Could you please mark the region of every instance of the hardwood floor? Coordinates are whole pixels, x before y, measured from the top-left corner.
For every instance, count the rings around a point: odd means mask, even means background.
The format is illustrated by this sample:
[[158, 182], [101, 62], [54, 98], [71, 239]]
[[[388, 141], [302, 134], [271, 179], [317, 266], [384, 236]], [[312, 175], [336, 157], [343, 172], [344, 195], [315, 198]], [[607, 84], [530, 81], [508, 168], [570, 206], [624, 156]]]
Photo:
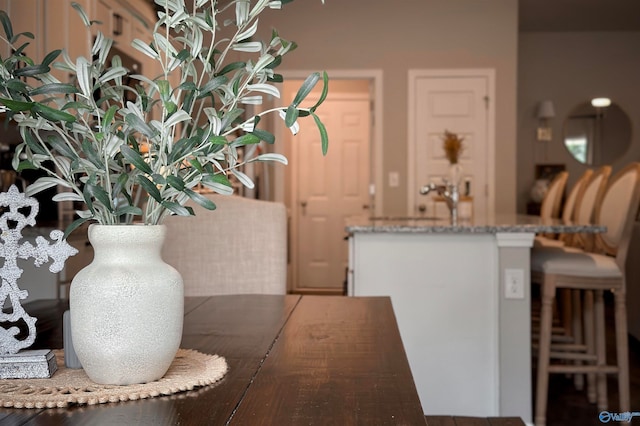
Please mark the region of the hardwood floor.
[[[588, 402], [585, 391], [576, 390], [573, 384], [573, 379], [562, 374], [552, 374], [550, 378], [549, 395], [547, 415], [547, 426], [575, 426], [604, 425], [599, 419], [599, 411], [596, 405]], [[632, 411], [640, 412], [640, 342], [630, 335], [629, 342], [630, 381], [631, 407]], [[607, 326], [607, 360], [615, 363], [615, 352], [612, 302], [611, 298], [606, 298]], [[608, 386], [609, 412], [618, 412], [618, 390], [617, 378], [611, 374], [608, 378]], [[536, 358], [533, 362], [534, 396], [535, 400], [535, 368]], [[635, 417], [630, 424], [640, 423], [640, 417]], [[613, 421], [609, 424], [618, 424]]]

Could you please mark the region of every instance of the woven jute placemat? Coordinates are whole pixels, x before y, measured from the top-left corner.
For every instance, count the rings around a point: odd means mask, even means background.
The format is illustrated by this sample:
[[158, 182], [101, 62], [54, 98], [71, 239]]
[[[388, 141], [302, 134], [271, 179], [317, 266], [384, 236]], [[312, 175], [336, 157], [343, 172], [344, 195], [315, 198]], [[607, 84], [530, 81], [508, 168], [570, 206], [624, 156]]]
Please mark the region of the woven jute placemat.
[[159, 396], [169, 395], [213, 384], [222, 379], [229, 368], [225, 359], [217, 355], [204, 354], [194, 350], [180, 349], [164, 377], [157, 381], [143, 384], [120, 386], [96, 384], [89, 379], [83, 369], [67, 369], [64, 364], [64, 354], [62, 350], [54, 350], [57, 361], [58, 369], [50, 379], [16, 379], [0, 380], [0, 406], [19, 408], [48, 408], [65, 407], [69, 405], [87, 405], [143, 399]]

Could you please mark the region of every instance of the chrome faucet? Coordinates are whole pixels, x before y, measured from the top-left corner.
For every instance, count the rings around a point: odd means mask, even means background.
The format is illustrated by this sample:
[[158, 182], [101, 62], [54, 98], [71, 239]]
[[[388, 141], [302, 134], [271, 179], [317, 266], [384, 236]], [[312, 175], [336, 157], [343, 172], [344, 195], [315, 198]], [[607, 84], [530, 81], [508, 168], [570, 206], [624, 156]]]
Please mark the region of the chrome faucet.
[[432, 182], [424, 186], [420, 190], [420, 194], [425, 195], [429, 194], [432, 191], [436, 191], [438, 195], [443, 197], [450, 212], [452, 225], [457, 225], [458, 219], [458, 204], [460, 199], [460, 195], [458, 185], [449, 182], [445, 179], [443, 184], [439, 185]]

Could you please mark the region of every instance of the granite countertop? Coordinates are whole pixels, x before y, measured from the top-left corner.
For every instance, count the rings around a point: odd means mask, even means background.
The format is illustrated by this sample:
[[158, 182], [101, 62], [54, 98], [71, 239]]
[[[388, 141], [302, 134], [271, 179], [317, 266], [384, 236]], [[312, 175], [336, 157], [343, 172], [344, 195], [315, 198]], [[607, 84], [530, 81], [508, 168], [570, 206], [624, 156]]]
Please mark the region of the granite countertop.
[[539, 216], [533, 216], [510, 214], [502, 214], [494, 217], [482, 223], [460, 220], [456, 226], [451, 225], [450, 219], [425, 217], [365, 217], [354, 219], [348, 223], [345, 229], [349, 234], [358, 233], [498, 233], [516, 233], [520, 232], [543, 233], [597, 233], [606, 231], [606, 227], [598, 225], [584, 225], [565, 223], [558, 219], [543, 221]]

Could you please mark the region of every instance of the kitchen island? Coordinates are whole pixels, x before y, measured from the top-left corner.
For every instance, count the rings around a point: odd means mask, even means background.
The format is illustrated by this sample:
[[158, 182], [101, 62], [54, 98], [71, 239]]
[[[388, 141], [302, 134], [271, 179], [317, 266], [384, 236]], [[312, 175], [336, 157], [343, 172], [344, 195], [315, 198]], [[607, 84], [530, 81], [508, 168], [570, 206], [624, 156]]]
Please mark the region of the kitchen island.
[[348, 294], [352, 296], [390, 296], [424, 412], [428, 415], [503, 416], [517, 416], [531, 424], [531, 408], [530, 251], [536, 233], [604, 232], [604, 227], [567, 224], [554, 220], [543, 222], [538, 216], [502, 215], [483, 223], [459, 222], [455, 227], [447, 220], [420, 218], [372, 218], [355, 220], [346, 227], [349, 237]]

